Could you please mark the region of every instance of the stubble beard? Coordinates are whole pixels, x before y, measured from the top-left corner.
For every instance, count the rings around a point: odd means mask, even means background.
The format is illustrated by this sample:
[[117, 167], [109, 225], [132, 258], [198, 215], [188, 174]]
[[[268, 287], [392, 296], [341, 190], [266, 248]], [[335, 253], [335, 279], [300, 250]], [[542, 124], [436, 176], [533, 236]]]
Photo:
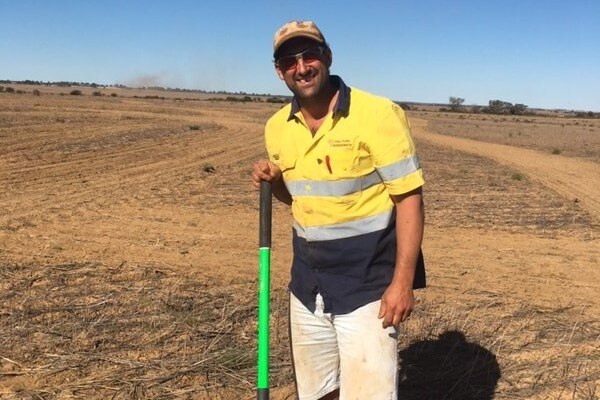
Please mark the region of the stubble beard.
[[318, 98], [326, 93], [327, 93], [327, 85], [329, 81], [329, 74], [321, 72], [311, 78], [317, 82], [313, 82], [314, 84], [307, 88], [303, 88], [295, 83], [287, 85], [290, 90], [294, 95], [300, 102], [305, 101], [310, 101]]

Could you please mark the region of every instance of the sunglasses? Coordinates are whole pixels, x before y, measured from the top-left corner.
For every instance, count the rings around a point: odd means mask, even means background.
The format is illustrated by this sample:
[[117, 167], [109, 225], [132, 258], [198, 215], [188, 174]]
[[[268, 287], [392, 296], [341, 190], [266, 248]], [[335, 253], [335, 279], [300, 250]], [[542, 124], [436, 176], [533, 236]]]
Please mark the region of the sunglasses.
[[321, 46], [308, 49], [298, 53], [289, 55], [285, 55], [279, 58], [275, 62], [276, 66], [283, 71], [286, 71], [297, 68], [297, 61], [300, 59], [307, 63], [313, 62], [321, 59], [325, 50], [325, 48]]

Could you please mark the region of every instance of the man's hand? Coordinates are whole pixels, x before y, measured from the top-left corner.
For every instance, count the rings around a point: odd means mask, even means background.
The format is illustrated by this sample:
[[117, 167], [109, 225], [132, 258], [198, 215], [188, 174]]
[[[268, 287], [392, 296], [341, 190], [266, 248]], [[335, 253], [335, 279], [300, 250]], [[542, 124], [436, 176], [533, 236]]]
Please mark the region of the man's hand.
[[283, 181], [282, 171], [277, 165], [266, 159], [261, 159], [254, 164], [252, 170], [251, 181], [254, 187], [258, 189], [260, 186], [261, 181], [271, 182], [272, 184], [273, 195], [280, 201], [289, 205], [292, 203], [292, 198], [287, 189]]
[[381, 303], [378, 318], [383, 319], [382, 324], [383, 328], [386, 328], [390, 326], [398, 327], [400, 323], [405, 321], [412, 313], [414, 306], [414, 299], [412, 287], [403, 284], [399, 284], [392, 282], [385, 291], [381, 298]]
[[260, 189], [260, 181], [276, 182], [281, 179], [282, 173], [279, 167], [275, 164], [270, 161], [265, 159], [261, 159], [254, 164], [251, 177], [253, 186]]

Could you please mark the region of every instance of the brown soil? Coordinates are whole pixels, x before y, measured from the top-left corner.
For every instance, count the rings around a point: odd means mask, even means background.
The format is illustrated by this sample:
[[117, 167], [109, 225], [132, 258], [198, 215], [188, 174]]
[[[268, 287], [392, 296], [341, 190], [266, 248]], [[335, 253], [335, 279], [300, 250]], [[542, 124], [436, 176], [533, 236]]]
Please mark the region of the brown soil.
[[568, 199], [577, 202], [581, 202], [583, 207], [600, 223], [600, 185], [593, 184], [600, 181], [600, 168], [598, 163], [554, 154], [546, 154], [538, 151], [494, 143], [489, 143], [468, 139], [432, 133], [427, 130], [428, 122], [421, 119], [413, 119], [413, 125], [416, 136], [426, 141], [442, 146], [492, 159], [500, 163], [522, 172]]
[[[0, 94], [0, 392], [0, 399], [118, 398], [252, 399], [254, 383], [257, 199], [248, 177], [252, 161], [263, 156], [262, 131], [265, 119], [280, 106], [261, 103], [246, 104], [192, 100], [131, 98], [121, 91], [118, 97]], [[434, 121], [437, 134], [428, 129], [423, 113], [412, 117], [415, 138], [426, 176], [427, 227], [424, 248], [427, 261], [429, 288], [418, 293], [418, 307], [404, 329], [400, 344], [403, 398], [412, 399], [570, 398], [595, 399], [600, 389], [598, 358], [600, 272], [598, 178], [600, 169], [596, 160], [567, 147], [573, 138], [564, 138], [564, 152], [557, 155], [536, 147], [537, 136], [511, 147], [497, 139], [494, 128], [477, 140], [460, 137], [460, 132], [472, 132], [477, 121], [457, 120], [464, 129], [445, 132], [447, 121]], [[289, 209], [275, 203], [272, 260], [272, 392], [275, 399], [293, 398], [285, 322], [285, 287], [291, 255]], [[531, 123], [522, 123], [523, 137]]]

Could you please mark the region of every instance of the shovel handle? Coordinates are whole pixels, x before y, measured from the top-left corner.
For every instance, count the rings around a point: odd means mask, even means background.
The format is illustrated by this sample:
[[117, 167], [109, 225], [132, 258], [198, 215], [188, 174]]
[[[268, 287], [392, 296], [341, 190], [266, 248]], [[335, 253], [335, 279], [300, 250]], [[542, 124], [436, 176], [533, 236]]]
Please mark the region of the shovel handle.
[[270, 269], [271, 228], [272, 208], [272, 190], [270, 182], [262, 181], [260, 186], [259, 213], [259, 249], [258, 260], [259, 264], [258, 283], [258, 334], [257, 367], [257, 400], [269, 400], [269, 389], [268, 385], [269, 365], [269, 323]]
[[260, 217], [259, 240], [259, 247], [271, 247], [271, 229], [272, 207], [272, 190], [271, 183], [266, 181], [261, 181], [260, 189], [259, 210]]

